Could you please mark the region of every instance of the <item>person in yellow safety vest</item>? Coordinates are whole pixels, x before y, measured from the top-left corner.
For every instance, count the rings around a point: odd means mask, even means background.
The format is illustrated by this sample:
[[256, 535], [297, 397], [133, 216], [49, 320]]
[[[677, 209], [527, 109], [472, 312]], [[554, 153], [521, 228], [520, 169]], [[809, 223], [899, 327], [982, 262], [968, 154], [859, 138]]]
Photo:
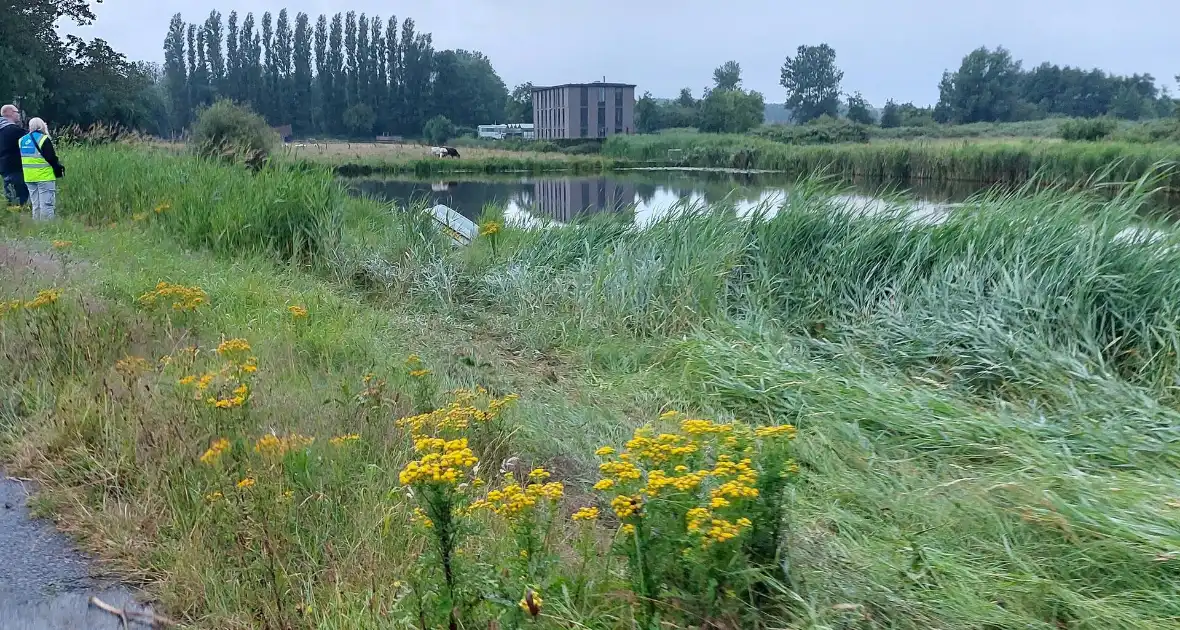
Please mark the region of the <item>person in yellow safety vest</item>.
[[50, 138], [47, 125], [41, 118], [32, 118], [29, 122], [29, 132], [20, 139], [19, 145], [25, 183], [28, 187], [34, 220], [49, 220], [54, 218], [56, 195], [56, 180], [64, 176], [65, 170], [57, 156]]

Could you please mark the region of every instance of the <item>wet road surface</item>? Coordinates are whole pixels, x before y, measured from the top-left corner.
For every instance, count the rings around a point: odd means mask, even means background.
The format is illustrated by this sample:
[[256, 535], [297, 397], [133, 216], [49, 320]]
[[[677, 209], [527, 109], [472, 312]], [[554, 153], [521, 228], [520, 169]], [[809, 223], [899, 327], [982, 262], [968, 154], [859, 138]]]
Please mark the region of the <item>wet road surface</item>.
[[[68, 537], [57, 531], [51, 522], [30, 517], [25, 484], [7, 479], [0, 470], [0, 630], [96, 630], [119, 629], [121, 625], [119, 618], [89, 605], [89, 597], [96, 596], [112, 606], [143, 610], [134, 604], [132, 592], [118, 586], [116, 581], [93, 576], [91, 563], [75, 549]], [[134, 629], [151, 627], [129, 619], [128, 628]]]

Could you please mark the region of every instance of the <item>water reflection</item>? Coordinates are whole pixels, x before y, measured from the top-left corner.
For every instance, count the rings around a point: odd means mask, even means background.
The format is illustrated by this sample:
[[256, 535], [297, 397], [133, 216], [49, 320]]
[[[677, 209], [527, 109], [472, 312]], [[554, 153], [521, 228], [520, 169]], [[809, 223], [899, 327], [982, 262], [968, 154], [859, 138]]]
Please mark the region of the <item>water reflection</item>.
[[[411, 178], [350, 180], [350, 185], [359, 193], [389, 202], [443, 204], [475, 221], [487, 203], [504, 206], [507, 219], [528, 225], [550, 222], [571, 223], [599, 214], [608, 213], [642, 224], [655, 219], [674, 207], [702, 205], [726, 205], [742, 216], [758, 209], [771, 212], [785, 200], [795, 180], [779, 175], [767, 174], [670, 171], [613, 173], [609, 176], [534, 177], [489, 177], [428, 180]], [[933, 213], [947, 202], [967, 197], [978, 189], [965, 188], [961, 190], [937, 190], [911, 191], [909, 196], [925, 201], [919, 203]], [[847, 200], [858, 205], [875, 203], [882, 187], [862, 195], [850, 195]]]

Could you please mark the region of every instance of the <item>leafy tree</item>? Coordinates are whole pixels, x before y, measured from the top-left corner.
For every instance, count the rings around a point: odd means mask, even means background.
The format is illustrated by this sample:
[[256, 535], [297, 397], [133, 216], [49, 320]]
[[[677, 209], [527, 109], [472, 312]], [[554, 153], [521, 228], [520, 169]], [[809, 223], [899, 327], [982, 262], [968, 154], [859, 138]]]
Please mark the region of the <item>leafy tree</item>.
[[899, 106], [893, 99], [888, 100], [883, 109], [879, 125], [883, 128], [895, 128], [901, 126], [902, 120]]
[[423, 130], [423, 137], [435, 145], [442, 145], [455, 135], [456, 131], [455, 125], [448, 119], [444, 116], [435, 116], [426, 123]]
[[273, 71], [272, 88], [274, 92], [275, 105], [273, 114], [275, 122], [281, 124], [290, 123], [292, 119], [291, 102], [293, 90], [292, 73], [291, 69], [293, 49], [291, 29], [287, 10], [284, 8], [279, 12], [275, 27], [275, 34], [272, 65]]
[[389, 86], [384, 104], [380, 109], [384, 113], [383, 129], [389, 131], [402, 129], [405, 108], [402, 92], [401, 49], [398, 38], [398, 29], [399, 25], [396, 16], [391, 16], [387, 22], [385, 34], [386, 46], [386, 64]]
[[1150, 109], [1143, 95], [1131, 85], [1124, 85], [1118, 92], [1110, 105], [1110, 113], [1115, 117], [1128, 120], [1136, 120], [1154, 114]]
[[369, 43], [369, 27], [368, 18], [365, 13], [360, 13], [357, 24], [357, 41], [356, 64], [357, 86], [356, 103], [368, 103], [370, 99], [369, 69], [368, 65], [370, 56]]
[[344, 42], [346, 57], [345, 103], [349, 106], [359, 102], [358, 93], [357, 42], [357, 17], [355, 11], [348, 11], [345, 17], [344, 30]]
[[933, 108], [927, 107], [918, 107], [911, 102], [907, 102], [899, 107], [899, 113], [901, 117], [903, 127], [931, 126], [936, 124]]
[[366, 103], [357, 103], [347, 108], [343, 115], [343, 122], [349, 133], [354, 137], [362, 137], [372, 135], [373, 128], [376, 122], [376, 115], [372, 108]]
[[293, 50], [292, 101], [293, 108], [291, 120], [294, 132], [300, 135], [309, 134], [312, 128], [312, 76], [311, 41], [312, 35], [308, 14], [301, 12], [296, 15]]
[[721, 66], [715, 69], [713, 74], [715, 90], [734, 90], [739, 88], [741, 84], [741, 67], [739, 63], [731, 60], [726, 62]]
[[982, 47], [970, 53], [964, 58], [958, 71], [944, 73], [940, 86], [940, 99], [935, 111], [937, 121], [956, 123], [993, 122], [1004, 122], [1016, 119], [1021, 73], [1020, 63], [1014, 60], [1007, 49], [999, 46], [994, 52]]
[[652, 133], [660, 129], [664, 128], [663, 121], [661, 117], [661, 108], [650, 92], [646, 92], [636, 102], [635, 109], [636, 129], [641, 133]]
[[184, 58], [185, 50], [185, 26], [181, 14], [177, 13], [171, 19], [168, 33], [165, 40], [165, 78], [173, 115], [172, 121], [176, 128], [182, 128], [187, 126], [192, 109], [188, 91], [188, 73]]
[[431, 111], [448, 118], [457, 125], [466, 126], [498, 122], [504, 119], [506, 103], [509, 95], [506, 86], [495, 71], [487, 57], [478, 51], [446, 50], [435, 55], [433, 64], [435, 76], [432, 88], [433, 105]]
[[317, 19], [314, 44], [316, 67], [316, 83], [318, 90], [318, 115], [316, 119], [316, 127], [324, 132], [329, 129], [329, 113], [333, 105], [334, 90], [333, 85], [334, 74], [331, 70], [327, 50], [328, 36], [327, 17], [321, 14]]
[[677, 105], [683, 108], [695, 108], [697, 105], [697, 101], [693, 98], [691, 88], [686, 87], [681, 89], [676, 102]]
[[264, 118], [273, 123], [278, 122], [278, 113], [279, 101], [277, 93], [278, 87], [278, 74], [272, 14], [268, 11], [262, 15], [261, 30], [261, 45], [264, 56], [261, 66], [261, 92], [253, 102], [258, 106], [259, 112]]
[[242, 78], [240, 96], [242, 100], [257, 104], [260, 102], [261, 87], [260, 36], [255, 31], [255, 20], [252, 13], [247, 13], [243, 21], [239, 44], [239, 50]]
[[[369, 54], [367, 62], [369, 89], [368, 104], [376, 110], [380, 109], [387, 100], [388, 82], [386, 63], [387, 56], [385, 39], [383, 33], [383, 23], [379, 16], [374, 16], [370, 23], [370, 31]], [[382, 122], [381, 116], [378, 116], [378, 123]]]
[[840, 89], [843, 73], [836, 65], [836, 53], [827, 43], [816, 46], [800, 46], [795, 57], [788, 57], [782, 67], [780, 83], [787, 91], [786, 107], [791, 110], [793, 119], [797, 122], [806, 122], [824, 115], [838, 117]]
[[532, 97], [533, 85], [530, 81], [515, 87], [509, 96], [505, 109], [504, 120], [510, 123], [517, 123], [532, 122], [533, 118], [533, 108]]
[[222, 46], [223, 33], [222, 28], [222, 15], [214, 9], [209, 15], [204, 25], [206, 55], [209, 67], [209, 80], [213, 98], [226, 93], [226, 78], [225, 59]]
[[239, 46], [238, 15], [236, 11], [231, 11], [227, 20], [226, 43], [226, 86], [224, 95], [232, 100], [242, 100], [243, 96], [241, 71], [242, 63]]
[[848, 105], [847, 118], [851, 121], [859, 124], [872, 125], [876, 122], [867, 102], [860, 93], [860, 91], [848, 96], [847, 107]]
[[329, 105], [325, 107], [326, 128], [331, 133], [341, 133], [344, 127], [342, 118], [343, 110], [347, 107], [345, 96], [347, 81], [344, 71], [343, 34], [343, 15], [338, 13], [333, 16], [329, 36], [329, 46], [327, 54], [328, 62], [328, 72], [332, 77], [332, 89], [329, 94]]
[[414, 20], [407, 18], [402, 22], [400, 72], [400, 87], [403, 104], [402, 130], [408, 134], [422, 127], [429, 111], [434, 52], [431, 35], [416, 32]]
[[737, 89], [716, 89], [710, 91], [701, 102], [699, 117], [699, 130], [706, 132], [731, 133], [743, 133], [762, 124], [765, 110], [764, 98], [760, 93], [753, 91], [747, 92]]

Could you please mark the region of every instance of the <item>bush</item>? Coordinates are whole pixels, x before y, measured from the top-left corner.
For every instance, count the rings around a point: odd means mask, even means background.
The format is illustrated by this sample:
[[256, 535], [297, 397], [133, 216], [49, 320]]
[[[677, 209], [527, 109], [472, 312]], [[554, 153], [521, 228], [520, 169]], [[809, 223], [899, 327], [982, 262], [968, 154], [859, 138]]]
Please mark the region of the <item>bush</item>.
[[376, 123], [376, 115], [371, 106], [361, 103], [352, 106], [346, 109], [343, 114], [343, 121], [346, 127], [353, 136], [358, 137], [362, 137], [371, 136], [373, 128]]
[[601, 142], [592, 141], [589, 142], [567, 146], [560, 149], [560, 152], [571, 155], [589, 155], [601, 153], [602, 146]]
[[198, 155], [244, 163], [256, 168], [262, 165], [270, 156], [277, 145], [278, 137], [263, 118], [245, 106], [239, 105], [227, 100], [222, 100], [201, 111], [190, 132], [189, 144]]
[[804, 125], [774, 125], [764, 127], [753, 132], [757, 136], [778, 142], [789, 144], [827, 144], [850, 143], [867, 143], [870, 139], [870, 132], [868, 126], [841, 119], [836, 119], [825, 116]]
[[432, 118], [425, 124], [423, 131], [424, 138], [436, 145], [440, 145], [445, 143], [456, 135], [456, 127], [449, 119], [444, 116], [439, 115]]
[[1113, 120], [1104, 118], [1096, 119], [1073, 119], [1063, 122], [1059, 127], [1059, 136], [1066, 141], [1095, 141], [1104, 139], [1111, 135], [1117, 128], [1117, 123]]

